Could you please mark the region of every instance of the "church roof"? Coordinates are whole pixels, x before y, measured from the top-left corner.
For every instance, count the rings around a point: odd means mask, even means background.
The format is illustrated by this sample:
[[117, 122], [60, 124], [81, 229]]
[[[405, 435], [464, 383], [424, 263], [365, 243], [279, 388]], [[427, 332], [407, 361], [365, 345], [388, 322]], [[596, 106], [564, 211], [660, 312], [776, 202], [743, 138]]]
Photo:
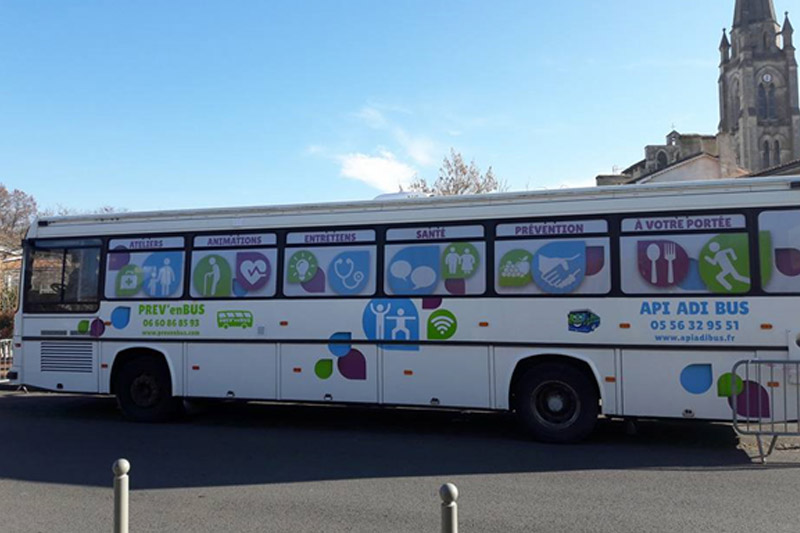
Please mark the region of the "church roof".
[[800, 174], [800, 159], [796, 159], [785, 163], [777, 165], [758, 172], [751, 173], [748, 177], [762, 177], [786, 175], [796, 175]]
[[774, 7], [773, 0], [737, 0], [736, 2], [733, 26], [735, 28], [761, 22], [777, 22]]
[[715, 160], [719, 160], [719, 157], [710, 154], [706, 152], [700, 152], [681, 159], [651, 173], [637, 177], [627, 182], [628, 184], [641, 183], [645, 183], [649, 182], [654, 178], [667, 172], [672, 170], [677, 167], [685, 165], [697, 160], [706, 158]]

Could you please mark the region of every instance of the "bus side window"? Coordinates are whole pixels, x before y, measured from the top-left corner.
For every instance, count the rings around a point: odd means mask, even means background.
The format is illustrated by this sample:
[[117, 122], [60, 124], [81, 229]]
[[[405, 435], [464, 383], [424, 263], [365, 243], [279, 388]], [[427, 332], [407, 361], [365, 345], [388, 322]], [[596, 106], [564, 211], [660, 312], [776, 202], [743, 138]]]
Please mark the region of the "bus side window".
[[759, 214], [758, 222], [759, 226], [759, 255], [761, 263], [761, 286], [767, 293], [800, 293], [800, 210], [781, 210], [779, 211], [765, 211]]
[[97, 249], [75, 249], [66, 251], [64, 263], [64, 300], [68, 302], [93, 302], [98, 300], [99, 254]]
[[611, 288], [609, 240], [607, 237], [585, 237], [583, 238], [506, 240], [498, 241], [495, 245], [495, 287], [498, 293], [504, 295], [538, 294], [549, 295], [593, 294], [598, 295], [607, 294]]
[[315, 296], [320, 297], [355, 296], [371, 296], [375, 294], [376, 286], [376, 261], [377, 249], [375, 245], [368, 244], [358, 246], [296, 247], [287, 247], [285, 251], [284, 266], [284, 293], [290, 297]]
[[385, 249], [385, 290], [387, 294], [410, 296], [443, 295], [483, 295], [486, 289], [486, 246], [484, 241], [419, 241], [405, 244], [386, 244]]
[[644, 236], [626, 236], [621, 238], [621, 255], [622, 291], [627, 294], [649, 294], [653, 293], [676, 294], [743, 294], [751, 289], [751, 268], [749, 258], [748, 233], [737, 233], [663, 234]]
[[57, 303], [61, 299], [63, 248], [54, 250], [32, 250], [29, 257], [31, 274], [29, 286], [27, 288], [25, 300], [31, 303]]
[[[26, 312], [89, 312], [95, 310], [99, 302], [99, 272], [100, 252], [99, 241], [90, 240], [85, 242], [73, 241], [59, 243], [58, 241], [30, 248], [28, 259], [30, 277], [25, 288], [24, 300]], [[57, 246], [63, 243], [67, 246]]]

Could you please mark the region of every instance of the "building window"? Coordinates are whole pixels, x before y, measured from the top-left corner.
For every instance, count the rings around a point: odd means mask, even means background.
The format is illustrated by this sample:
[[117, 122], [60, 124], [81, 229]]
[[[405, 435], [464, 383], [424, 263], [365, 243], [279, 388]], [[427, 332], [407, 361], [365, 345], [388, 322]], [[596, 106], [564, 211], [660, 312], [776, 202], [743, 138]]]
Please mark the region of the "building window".
[[758, 104], [758, 116], [762, 118], [768, 118], [767, 92], [763, 84], [758, 86], [757, 106]]
[[763, 144], [762, 163], [762, 168], [767, 168], [771, 166], [770, 159], [770, 142], [765, 140]]
[[730, 111], [729, 127], [734, 131], [738, 129], [738, 123], [741, 112], [740, 84], [738, 79], [734, 78], [732, 81], [732, 90], [730, 94], [730, 98], [729, 113]]
[[767, 118], [772, 119], [777, 119], [777, 110], [775, 92], [775, 86], [770, 83], [767, 93]]
[[774, 144], [774, 164], [776, 165], [780, 165], [781, 163], [781, 150], [780, 141], [776, 140]]
[[657, 156], [657, 169], [660, 170], [668, 166], [668, 161], [666, 153], [662, 151], [660, 151]]

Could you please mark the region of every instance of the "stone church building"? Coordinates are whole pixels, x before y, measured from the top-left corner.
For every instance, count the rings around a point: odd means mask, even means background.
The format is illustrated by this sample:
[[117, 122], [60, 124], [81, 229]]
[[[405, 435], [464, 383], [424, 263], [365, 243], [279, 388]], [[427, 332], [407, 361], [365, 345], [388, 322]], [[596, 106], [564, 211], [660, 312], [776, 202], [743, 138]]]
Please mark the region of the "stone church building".
[[724, 29], [719, 49], [720, 57], [719, 96], [720, 118], [718, 133], [714, 135], [682, 134], [674, 130], [667, 135], [665, 144], [645, 147], [645, 158], [618, 174], [597, 176], [597, 185], [665, 182], [716, 179], [735, 177], [800, 174], [800, 109], [798, 101], [798, 76], [792, 27], [787, 12], [781, 28], [776, 18], [773, 0], [736, 0], [733, 24], [729, 37]]

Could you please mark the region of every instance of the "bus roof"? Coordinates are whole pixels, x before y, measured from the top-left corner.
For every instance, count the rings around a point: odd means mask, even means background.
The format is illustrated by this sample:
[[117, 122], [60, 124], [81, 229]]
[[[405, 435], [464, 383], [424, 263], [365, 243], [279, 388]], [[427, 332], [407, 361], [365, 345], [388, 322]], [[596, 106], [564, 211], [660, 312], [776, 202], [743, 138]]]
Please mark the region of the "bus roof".
[[[351, 226], [385, 223], [416, 223], [457, 221], [467, 219], [489, 219], [580, 215], [584, 216], [637, 211], [675, 211], [695, 209], [732, 208], [760, 205], [799, 205], [798, 199], [781, 194], [768, 194], [800, 188], [800, 176], [767, 178], [746, 178], [660, 184], [627, 185], [441, 197], [431, 197], [286, 205], [172, 210], [83, 215], [39, 218], [31, 227], [27, 238], [61, 237], [83, 235], [117, 235], [143, 233], [245, 231], [265, 228]], [[714, 203], [708, 204], [708, 195], [716, 195]]]

